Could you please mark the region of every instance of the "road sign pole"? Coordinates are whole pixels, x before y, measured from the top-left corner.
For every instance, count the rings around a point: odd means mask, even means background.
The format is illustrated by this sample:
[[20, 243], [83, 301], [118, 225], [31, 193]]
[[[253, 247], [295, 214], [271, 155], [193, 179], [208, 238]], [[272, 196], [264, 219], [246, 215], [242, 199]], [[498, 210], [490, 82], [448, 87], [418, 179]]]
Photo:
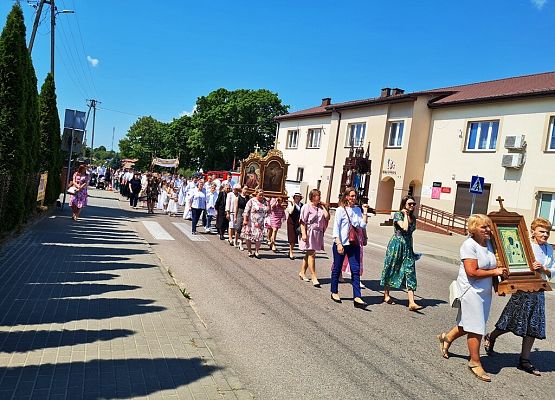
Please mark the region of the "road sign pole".
[[476, 197], [476, 195], [474, 192], [472, 195], [472, 200], [471, 204], [470, 215], [472, 215], [474, 213], [474, 209]]

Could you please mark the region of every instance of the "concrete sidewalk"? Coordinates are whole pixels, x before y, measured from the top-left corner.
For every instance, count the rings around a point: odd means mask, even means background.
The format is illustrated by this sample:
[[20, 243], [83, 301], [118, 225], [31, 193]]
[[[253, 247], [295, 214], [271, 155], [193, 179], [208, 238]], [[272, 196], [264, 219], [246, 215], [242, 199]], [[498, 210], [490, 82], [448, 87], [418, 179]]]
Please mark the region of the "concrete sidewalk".
[[251, 395], [241, 384], [222, 358], [204, 326], [149, 247], [132, 229], [128, 219], [133, 214], [119, 208], [116, 194], [92, 190], [89, 206], [84, 210], [80, 221], [72, 222], [68, 208], [38, 222], [22, 235], [2, 247], [0, 259], [0, 399], [111, 399], [115, 398], [222, 399], [251, 399]]

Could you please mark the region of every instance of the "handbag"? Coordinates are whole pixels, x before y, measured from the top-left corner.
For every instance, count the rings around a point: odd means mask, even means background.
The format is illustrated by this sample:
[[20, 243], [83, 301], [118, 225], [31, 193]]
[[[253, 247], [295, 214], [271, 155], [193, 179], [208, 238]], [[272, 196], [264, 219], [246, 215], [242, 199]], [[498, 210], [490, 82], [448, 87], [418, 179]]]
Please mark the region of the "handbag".
[[74, 186], [72, 186], [67, 189], [67, 193], [71, 195], [75, 195], [77, 192], [77, 188]]
[[358, 246], [359, 244], [358, 234], [355, 228], [352, 224], [348, 213], [345, 207], [345, 213], [346, 213], [349, 224], [349, 228], [348, 239], [350, 245]]
[[461, 306], [461, 302], [460, 300], [464, 295], [470, 288], [470, 286], [461, 294], [460, 294], [456, 280], [453, 280], [449, 287], [449, 303], [452, 308], [460, 308]]

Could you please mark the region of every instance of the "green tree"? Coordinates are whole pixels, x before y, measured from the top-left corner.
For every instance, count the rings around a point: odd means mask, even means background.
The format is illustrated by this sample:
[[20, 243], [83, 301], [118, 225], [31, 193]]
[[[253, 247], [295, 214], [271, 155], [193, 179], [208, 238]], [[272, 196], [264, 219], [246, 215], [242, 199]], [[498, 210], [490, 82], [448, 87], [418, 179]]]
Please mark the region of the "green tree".
[[[29, 88], [29, 67], [30, 59], [25, 40], [25, 28], [23, 14], [20, 6], [17, 2], [13, 7], [7, 18], [6, 24], [0, 36], [0, 172], [4, 180], [4, 187], [0, 188], [3, 194], [2, 213], [0, 217], [1, 229], [10, 230], [23, 221], [27, 209], [26, 204], [26, 173], [35, 165], [28, 157], [32, 152], [26, 149], [28, 134], [27, 112], [32, 103], [26, 92]], [[10, 179], [10, 184], [6, 184], [6, 177]]]
[[62, 167], [60, 125], [55, 87], [55, 83], [52, 74], [49, 73], [46, 78], [41, 88], [39, 99], [39, 107], [40, 135], [41, 139], [40, 148], [39, 167], [41, 171], [48, 171], [48, 177], [45, 198], [45, 204], [52, 204], [58, 197], [61, 190], [60, 176]]
[[192, 118], [188, 114], [176, 119], [169, 123], [164, 142], [164, 147], [167, 149], [166, 154], [166, 158], [174, 158], [179, 157], [181, 167], [188, 168], [192, 168], [196, 169], [198, 166], [195, 160], [192, 159], [190, 149], [188, 143], [188, 138], [192, 129]]
[[140, 169], [146, 169], [150, 164], [153, 157], [163, 157], [167, 155], [169, 150], [165, 145], [167, 135], [168, 125], [156, 120], [152, 116], [140, 117], [129, 129], [125, 138], [120, 140], [119, 145], [121, 157], [126, 158], [135, 158], [139, 160], [135, 166]]
[[277, 115], [287, 113], [288, 106], [283, 105], [277, 94], [265, 89], [255, 90], [249, 90], [243, 89], [231, 91], [222, 88], [212, 92], [207, 96], [199, 97], [196, 104], [196, 110], [192, 118], [193, 128], [188, 139], [192, 159], [198, 159], [200, 164], [206, 169], [231, 169], [234, 159], [239, 160], [247, 157], [257, 144], [265, 151], [273, 147], [276, 125], [274, 119]]

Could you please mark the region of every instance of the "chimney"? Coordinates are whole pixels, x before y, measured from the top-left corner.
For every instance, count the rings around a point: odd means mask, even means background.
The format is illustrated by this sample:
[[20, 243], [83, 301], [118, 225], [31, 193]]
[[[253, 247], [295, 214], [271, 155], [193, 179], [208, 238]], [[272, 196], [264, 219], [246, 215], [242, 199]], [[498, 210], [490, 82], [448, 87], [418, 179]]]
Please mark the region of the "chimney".
[[330, 105], [331, 103], [331, 98], [323, 98], [322, 100], [321, 107], [325, 107]]
[[382, 98], [389, 97], [391, 94], [391, 88], [386, 87], [381, 89], [381, 93], [380, 97]]
[[404, 94], [405, 91], [403, 89], [397, 88], [393, 88], [392, 91], [391, 95], [400, 95]]

